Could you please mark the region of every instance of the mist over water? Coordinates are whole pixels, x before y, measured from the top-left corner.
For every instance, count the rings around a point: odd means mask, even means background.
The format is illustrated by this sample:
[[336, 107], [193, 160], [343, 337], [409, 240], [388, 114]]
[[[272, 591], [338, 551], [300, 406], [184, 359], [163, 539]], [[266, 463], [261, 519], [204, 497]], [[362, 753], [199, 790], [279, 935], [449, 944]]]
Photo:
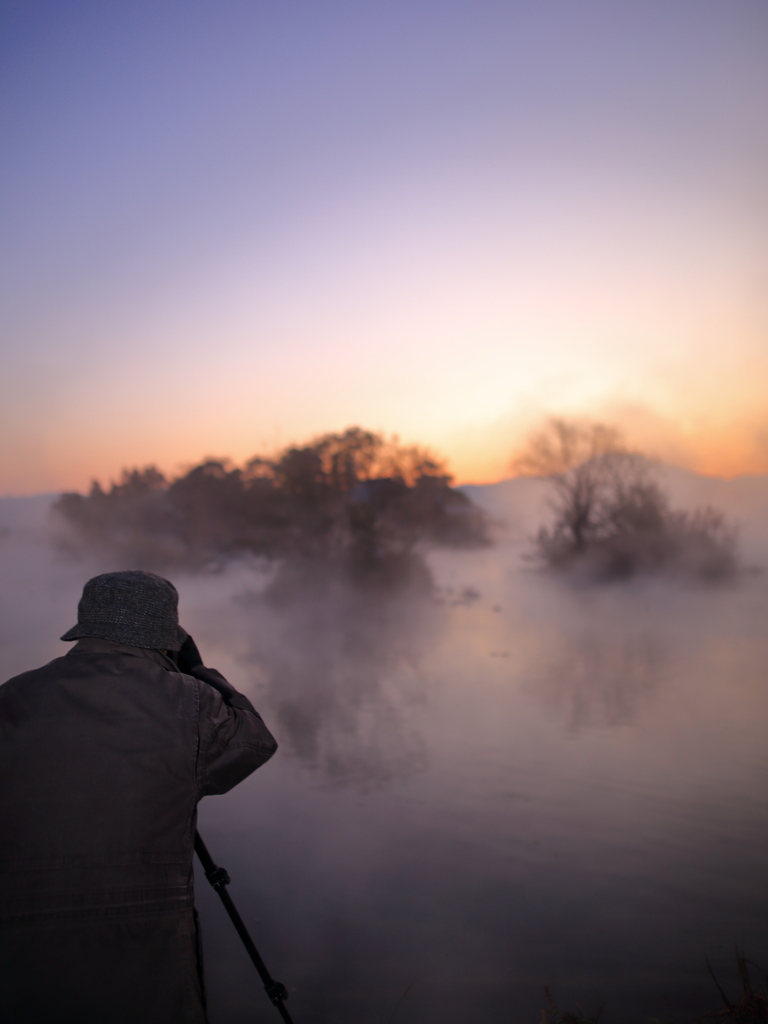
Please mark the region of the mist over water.
[[[289, 1006], [298, 1024], [538, 1022], [546, 983], [561, 1008], [594, 1012], [603, 1001], [606, 1024], [691, 1015], [715, 1008], [719, 999], [704, 966], [705, 954], [735, 993], [732, 942], [744, 942], [749, 958], [768, 967], [768, 888], [764, 869], [768, 832], [768, 636], [768, 575], [755, 571], [722, 588], [649, 580], [598, 588], [570, 586], [532, 570], [520, 557], [546, 497], [536, 480], [472, 490], [499, 523], [497, 545], [474, 551], [427, 553], [435, 594], [360, 591], [330, 579], [300, 579], [279, 598], [263, 565], [243, 561], [215, 574], [174, 574], [183, 622], [205, 657], [253, 700], [281, 744], [276, 758], [229, 794], [201, 802], [200, 829], [213, 854], [232, 874], [231, 892], [271, 970], [292, 990]], [[127, 567], [105, 559], [75, 560], [52, 545], [45, 512], [50, 499], [0, 502], [0, 673], [4, 679], [68, 650], [56, 637], [73, 624], [82, 583], [95, 572]], [[202, 915], [211, 1024], [271, 1021], [275, 1016], [217, 899], [199, 878], [197, 901]], [[763, 517], [768, 491], [765, 481], [717, 487], [716, 503], [742, 522], [747, 564], [756, 564], [768, 546]], [[678, 487], [703, 488], [688, 477]]]

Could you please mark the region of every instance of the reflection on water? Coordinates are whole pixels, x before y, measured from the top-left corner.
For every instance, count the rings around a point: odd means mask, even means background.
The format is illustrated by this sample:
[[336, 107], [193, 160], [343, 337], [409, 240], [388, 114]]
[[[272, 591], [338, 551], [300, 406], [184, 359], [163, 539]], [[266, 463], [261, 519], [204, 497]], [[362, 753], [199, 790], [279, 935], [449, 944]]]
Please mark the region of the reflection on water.
[[631, 726], [640, 707], [651, 699], [661, 680], [664, 668], [664, 646], [660, 638], [649, 634], [605, 635], [598, 628], [581, 633], [567, 642], [541, 666], [530, 682], [530, 688], [551, 714], [566, 724], [569, 731], [575, 732], [589, 727]]
[[426, 696], [421, 663], [431, 624], [430, 604], [414, 596], [399, 600], [390, 595], [354, 591], [333, 582], [308, 600], [300, 595], [275, 607], [266, 596], [242, 595], [237, 601], [250, 614], [249, 639], [246, 657], [261, 678], [261, 701], [279, 725], [284, 748], [333, 784], [380, 785], [425, 769], [428, 752], [418, 724]]
[[[361, 607], [359, 596], [338, 593], [320, 606], [308, 600], [277, 610], [260, 600], [240, 604], [256, 695], [290, 757], [230, 797], [230, 808], [205, 804], [201, 816], [242, 876], [253, 875], [256, 849], [261, 884], [249, 907], [267, 918], [280, 969], [298, 987], [293, 1008], [315, 1022], [344, 1022], [395, 1020], [518, 1022], [539, 1020], [546, 983], [563, 1006], [608, 1004], [604, 1020], [629, 1024], [706, 1012], [718, 1001], [703, 964], [705, 954], [727, 973], [734, 938], [745, 942], [753, 958], [768, 964], [768, 896], [763, 867], [768, 835], [768, 757], [764, 740], [768, 717], [768, 644], [763, 627], [768, 589], [758, 576], [733, 590], [716, 592], [653, 585], [576, 593], [520, 570], [511, 557], [502, 568], [485, 554], [436, 562], [440, 601]], [[235, 997], [219, 959], [210, 970], [223, 1021], [244, 1019], [249, 999]], [[264, 845], [262, 823], [282, 817], [289, 823]], [[449, 599], [469, 591], [473, 600]]]
[[[384, 600], [331, 585], [276, 606], [265, 593], [266, 578], [245, 564], [211, 577], [178, 577], [183, 619], [207, 658], [250, 695], [281, 743], [277, 757], [228, 795], [201, 802], [200, 827], [214, 855], [234, 877], [231, 892], [276, 976], [288, 983], [295, 1020], [320, 1024], [422, 1024], [523, 1024], [540, 1020], [545, 983], [563, 1008], [605, 1006], [604, 1024], [645, 1024], [648, 1018], [679, 1019], [712, 1010], [719, 1000], [703, 963], [707, 954], [722, 977], [731, 977], [733, 940], [743, 942], [751, 959], [768, 966], [766, 851], [768, 844], [768, 577], [755, 574], [728, 591], [656, 585], [573, 592], [521, 569], [517, 550], [497, 550], [432, 558], [441, 600]], [[83, 580], [112, 565], [64, 563], [36, 536], [13, 525], [0, 545], [2, 659], [5, 677], [65, 650], [55, 638], [71, 624]], [[215, 897], [199, 887], [212, 1024], [267, 1023], [274, 1015]]]

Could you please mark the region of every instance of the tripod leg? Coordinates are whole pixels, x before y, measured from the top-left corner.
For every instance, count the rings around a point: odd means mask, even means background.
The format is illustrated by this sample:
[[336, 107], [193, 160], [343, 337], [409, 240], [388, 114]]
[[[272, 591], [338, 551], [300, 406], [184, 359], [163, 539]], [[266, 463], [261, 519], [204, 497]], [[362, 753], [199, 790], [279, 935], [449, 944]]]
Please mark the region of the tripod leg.
[[195, 851], [202, 866], [207, 879], [219, 896], [260, 976], [268, 996], [286, 1024], [294, 1024], [283, 1002], [289, 996], [285, 986], [273, 979], [256, 948], [250, 935], [226, 888], [230, 882], [230, 878], [226, 870], [216, 865], [198, 832], [195, 833]]

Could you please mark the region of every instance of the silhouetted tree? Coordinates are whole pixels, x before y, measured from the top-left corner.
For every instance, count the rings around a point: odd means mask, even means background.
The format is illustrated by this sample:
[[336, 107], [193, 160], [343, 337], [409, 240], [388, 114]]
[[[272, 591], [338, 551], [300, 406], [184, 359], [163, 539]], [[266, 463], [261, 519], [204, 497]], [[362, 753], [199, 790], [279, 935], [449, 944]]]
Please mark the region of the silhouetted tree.
[[690, 512], [674, 509], [654, 476], [655, 466], [646, 457], [627, 448], [619, 431], [603, 424], [579, 424], [553, 418], [545, 428], [533, 436], [525, 453], [513, 462], [519, 472], [550, 477], [554, 492], [550, 505], [553, 512], [552, 524], [540, 527], [534, 542], [537, 557], [552, 568], [577, 570], [598, 578], [628, 577], [640, 572], [674, 571], [713, 580], [730, 576], [736, 569], [736, 535], [721, 513], [707, 506]]
[[125, 472], [106, 492], [95, 482], [88, 495], [63, 494], [55, 506], [81, 542], [117, 549], [145, 565], [173, 562], [196, 566], [210, 565], [246, 552], [270, 559], [336, 562], [356, 574], [378, 573], [386, 566], [413, 564], [414, 547], [421, 542], [457, 546], [486, 543], [486, 525], [483, 513], [461, 492], [454, 489], [442, 463], [426, 451], [354, 426], [342, 433], [325, 434], [305, 446], [290, 446], [273, 459], [254, 457], [240, 469], [226, 460], [208, 459], [170, 482], [153, 467]]

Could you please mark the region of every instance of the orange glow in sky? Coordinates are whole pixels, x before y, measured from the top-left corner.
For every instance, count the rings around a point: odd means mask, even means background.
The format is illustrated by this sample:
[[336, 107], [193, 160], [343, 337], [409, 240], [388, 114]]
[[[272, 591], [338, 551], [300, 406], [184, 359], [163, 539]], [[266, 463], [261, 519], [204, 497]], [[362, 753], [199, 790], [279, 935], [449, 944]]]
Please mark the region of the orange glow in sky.
[[171, 474], [209, 454], [241, 460], [355, 424], [428, 446], [446, 457], [459, 482], [500, 480], [528, 434], [552, 414], [616, 422], [632, 444], [673, 463], [713, 476], [768, 472], [768, 204], [768, 9], [763, 3], [670, 5], [652, 2], [467, 6], [397, 2], [378, 8], [298, 4], [297, 12], [224, 2], [213, 7], [111, 5], [99, 15], [73, 4], [46, 22], [18, 8], [1, 16], [7, 54], [0, 70], [0, 109], [6, 142], [0, 177], [7, 226], [1, 242], [0, 494], [85, 488], [92, 478], [114, 479], [123, 467], [154, 463]]

